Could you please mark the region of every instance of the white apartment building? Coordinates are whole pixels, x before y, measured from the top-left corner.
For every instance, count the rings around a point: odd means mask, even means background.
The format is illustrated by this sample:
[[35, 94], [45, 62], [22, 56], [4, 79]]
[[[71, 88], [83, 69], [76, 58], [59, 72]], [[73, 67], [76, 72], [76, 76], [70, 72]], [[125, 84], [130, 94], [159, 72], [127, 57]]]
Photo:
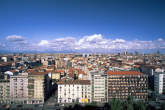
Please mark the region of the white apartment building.
[[28, 74], [26, 73], [21, 73], [21, 74], [13, 76], [10, 76], [10, 92], [11, 104], [14, 103], [22, 104], [27, 103], [28, 97]]
[[60, 81], [58, 84], [58, 103], [72, 103], [76, 102], [81, 103], [87, 103], [91, 102], [91, 88], [90, 81], [88, 80], [63, 80], [64, 81]]
[[154, 89], [157, 94], [161, 94], [165, 93], [165, 72], [155, 72], [154, 77]]
[[92, 88], [91, 88], [92, 90], [92, 101], [95, 102], [107, 102], [107, 76], [108, 75], [104, 74], [104, 72], [93, 70], [95, 71], [91, 71], [90, 74], [90, 78], [91, 82], [92, 86], [91, 84]]

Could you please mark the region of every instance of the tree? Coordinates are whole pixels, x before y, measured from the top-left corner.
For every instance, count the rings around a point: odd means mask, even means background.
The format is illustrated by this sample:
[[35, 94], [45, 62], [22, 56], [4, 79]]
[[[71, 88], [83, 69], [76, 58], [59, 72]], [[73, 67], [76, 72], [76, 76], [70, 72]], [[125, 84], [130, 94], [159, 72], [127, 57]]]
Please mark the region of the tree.
[[127, 108], [127, 110], [134, 110], [133, 103], [133, 97], [129, 96], [127, 100], [126, 106]]
[[93, 101], [91, 103], [87, 103], [86, 105], [97, 106], [97, 102]]
[[120, 101], [121, 100], [116, 99], [112, 99], [111, 103], [110, 101], [110, 106], [111, 110], [121, 110], [122, 109], [122, 105]]
[[161, 106], [162, 110], [165, 110], [165, 102], [163, 102]]
[[81, 105], [77, 104], [75, 104], [73, 108], [73, 110], [81, 110], [82, 109]]
[[146, 108], [146, 110], [156, 110], [154, 106], [150, 105], [149, 104]]
[[146, 110], [146, 106], [144, 102], [145, 101], [138, 101], [135, 105], [135, 110]]
[[104, 110], [109, 110], [110, 109], [110, 105], [107, 103], [105, 103], [104, 106]]

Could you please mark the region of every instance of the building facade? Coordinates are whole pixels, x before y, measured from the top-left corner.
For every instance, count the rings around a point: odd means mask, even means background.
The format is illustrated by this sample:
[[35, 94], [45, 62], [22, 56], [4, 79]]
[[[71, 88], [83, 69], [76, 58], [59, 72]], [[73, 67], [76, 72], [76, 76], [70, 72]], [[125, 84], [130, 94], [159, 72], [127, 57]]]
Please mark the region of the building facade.
[[28, 100], [28, 75], [27, 73], [23, 73], [19, 75], [10, 76], [10, 92], [11, 104], [26, 104]]
[[155, 72], [154, 77], [154, 91], [158, 94], [165, 94], [165, 72]]
[[22, 74], [11, 76], [10, 77], [10, 98], [11, 104], [44, 104], [44, 101], [49, 97], [50, 93], [50, 88], [49, 84], [51, 84], [49, 81], [48, 74], [36, 74], [20, 73]]
[[107, 75], [103, 73], [105, 72], [97, 71], [93, 71], [91, 72], [90, 73], [91, 78], [90, 76], [91, 82], [92, 90], [91, 94], [92, 92], [92, 101], [95, 102], [107, 102]]
[[63, 81], [65, 80], [58, 82], [58, 103], [75, 103], [73, 102], [82, 103], [87, 103], [91, 102], [91, 88], [90, 81], [88, 80], [73, 80], [65, 81], [67, 80]]
[[137, 71], [108, 71], [107, 74], [108, 82], [108, 101], [113, 100], [111, 99], [116, 98], [121, 100], [125, 100], [130, 96], [131, 96], [136, 100], [147, 100], [148, 98], [148, 92], [147, 94], [148, 86], [148, 76], [141, 73]]
[[42, 104], [44, 103], [45, 95], [45, 82], [44, 75], [29, 75], [28, 78], [28, 104]]
[[9, 80], [1, 79], [0, 82], [0, 104], [10, 104], [10, 84]]

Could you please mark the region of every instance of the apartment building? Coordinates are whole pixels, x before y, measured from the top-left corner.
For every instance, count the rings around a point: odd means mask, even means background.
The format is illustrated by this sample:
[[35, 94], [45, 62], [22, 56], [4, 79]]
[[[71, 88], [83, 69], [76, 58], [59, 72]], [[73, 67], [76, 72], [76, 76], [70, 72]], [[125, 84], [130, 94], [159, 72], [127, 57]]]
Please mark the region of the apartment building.
[[155, 72], [154, 75], [154, 91], [158, 94], [165, 94], [165, 72]]
[[28, 100], [28, 73], [22, 73], [17, 75], [11, 76], [10, 77], [10, 92], [11, 104], [26, 104]]
[[21, 73], [17, 75], [11, 76], [10, 77], [10, 96], [11, 104], [43, 104], [46, 99], [50, 96], [50, 84], [51, 84], [47, 74], [46, 73], [44, 74], [40, 72], [35, 72], [37, 73]]
[[30, 74], [28, 77], [28, 103], [31, 104], [43, 104], [45, 99], [45, 76], [40, 74]]
[[113, 98], [117, 98], [121, 100], [124, 100], [128, 98], [128, 96], [132, 96], [135, 100], [147, 100], [148, 96], [147, 89], [148, 91], [148, 76], [141, 73], [137, 71], [109, 71], [107, 72], [108, 92], [108, 101], [112, 100]]
[[72, 103], [76, 102], [81, 103], [87, 103], [91, 102], [91, 88], [90, 81], [88, 80], [60, 80], [62, 81], [58, 82], [58, 103]]
[[91, 91], [92, 95], [92, 101], [95, 102], [107, 102], [107, 75], [100, 71], [94, 71], [96, 70], [90, 72], [90, 78], [92, 89], [91, 87], [92, 91], [92, 93]]
[[1, 79], [0, 80], [0, 104], [10, 104], [10, 84], [9, 80]]

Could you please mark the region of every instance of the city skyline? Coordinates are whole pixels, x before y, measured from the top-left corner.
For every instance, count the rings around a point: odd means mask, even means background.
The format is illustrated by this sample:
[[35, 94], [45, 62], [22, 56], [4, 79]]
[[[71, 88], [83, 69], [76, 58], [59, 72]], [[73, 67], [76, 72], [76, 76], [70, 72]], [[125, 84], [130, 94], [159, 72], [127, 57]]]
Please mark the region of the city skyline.
[[13, 1], [5, 0], [0, 0], [0, 15], [2, 16], [0, 20], [0, 31], [1, 29], [0, 38], [0, 50], [3, 54], [3, 52], [66, 52], [70, 53], [73, 52], [86, 52], [93, 53], [97, 52], [104, 53], [121, 52], [126, 50], [129, 51], [150, 52], [154, 52], [158, 50], [162, 53], [164, 53], [165, 47], [165, 31], [164, 33], [165, 25], [165, 12], [165, 2], [160, 0], [156, 1], [152, 1], [148, 2], [147, 0], [141, 1], [112, 1], [104, 0], [102, 1], [98, 0], [94, 1], [86, 0], [82, 2], [81, 0], [71, 0], [70, 2], [65, 0], [48, 0], [50, 1], [42, 0], [38, 0], [34, 1], [30, 0], [17, 0]]

